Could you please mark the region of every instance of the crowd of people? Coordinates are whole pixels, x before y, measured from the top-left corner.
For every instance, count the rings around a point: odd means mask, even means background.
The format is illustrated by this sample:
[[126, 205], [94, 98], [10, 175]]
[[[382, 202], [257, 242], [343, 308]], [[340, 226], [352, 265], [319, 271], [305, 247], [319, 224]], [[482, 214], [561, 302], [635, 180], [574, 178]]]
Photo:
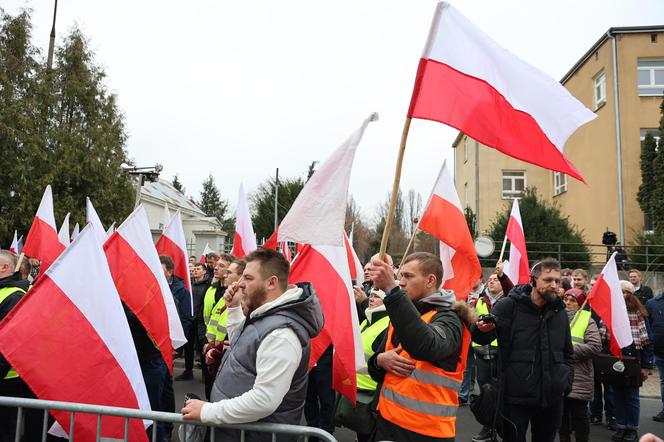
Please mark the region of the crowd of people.
[[[628, 271], [628, 280], [620, 281], [634, 342], [622, 350], [622, 360], [610, 354], [610, 329], [585, 302], [595, 280], [582, 269], [564, 269], [551, 257], [538, 262], [531, 269], [530, 284], [513, 285], [500, 262], [486, 280], [479, 280], [465, 300], [442, 288], [443, 265], [435, 255], [419, 252], [407, 256], [397, 270], [389, 256], [374, 256], [364, 268], [364, 280], [352, 282], [366, 366], [357, 371], [357, 400], [356, 404], [333, 391], [333, 346], [328, 347], [310, 370], [311, 339], [318, 335], [325, 324], [321, 306], [311, 283], [288, 285], [290, 263], [277, 251], [260, 248], [241, 260], [229, 254], [209, 253], [203, 262], [190, 257], [191, 293], [174, 273], [174, 262], [168, 255], [159, 257], [188, 342], [174, 354], [184, 359], [184, 371], [171, 374], [157, 346], [128, 307], [124, 307], [153, 411], [176, 411], [172, 381], [193, 380], [196, 363], [201, 365], [206, 399], [189, 399], [181, 411], [185, 419], [214, 424], [258, 422], [300, 424], [303, 414], [307, 424], [333, 433], [337, 425], [355, 430], [358, 441], [455, 441], [457, 407], [469, 404], [482, 428], [472, 441], [525, 441], [529, 430], [533, 441], [589, 441], [590, 426], [604, 424], [614, 430], [613, 441], [636, 441], [640, 416], [639, 389], [655, 365], [664, 380], [664, 295], [654, 296], [637, 269]], [[34, 275], [27, 258], [16, 272], [17, 256], [6, 250], [0, 251], [0, 319], [4, 318], [27, 292]], [[0, 395], [31, 397], [30, 390], [0, 354]], [[1, 408], [0, 415], [1, 440], [14, 440], [15, 410]], [[147, 432], [158, 441], [171, 441], [172, 425], [162, 422]], [[31, 440], [30, 428], [41, 428], [42, 414], [26, 416], [24, 440]], [[215, 440], [240, 440], [237, 431], [216, 429]], [[269, 440], [269, 434], [247, 432], [245, 441]], [[651, 419], [664, 422], [664, 401], [660, 412]], [[283, 434], [276, 440], [295, 440]]]

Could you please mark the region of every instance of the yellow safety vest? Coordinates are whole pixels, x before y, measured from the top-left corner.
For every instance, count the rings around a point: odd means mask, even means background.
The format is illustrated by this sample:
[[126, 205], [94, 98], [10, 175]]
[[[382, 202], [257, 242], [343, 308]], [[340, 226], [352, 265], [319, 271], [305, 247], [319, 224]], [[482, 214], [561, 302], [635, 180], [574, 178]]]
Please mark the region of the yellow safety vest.
[[591, 316], [591, 312], [585, 310], [581, 310], [576, 313], [578, 317], [575, 322], [573, 327], [571, 329], [571, 336], [573, 345], [584, 344], [584, 336], [588, 326]]
[[357, 384], [357, 389], [375, 391], [377, 384], [371, 377], [368, 372], [368, 368], [367, 363], [371, 356], [373, 356], [374, 352], [372, 345], [379, 334], [383, 332], [389, 325], [389, 316], [386, 316], [368, 326], [366, 319], [360, 326], [363, 351], [364, 351], [365, 363], [363, 367], [357, 371], [357, 376], [356, 380]]
[[226, 305], [222, 296], [215, 304], [216, 287], [210, 286], [206, 292], [204, 297], [203, 316], [206, 326], [206, 337], [208, 341], [222, 341], [226, 338], [227, 310]]
[[[482, 297], [480, 297], [477, 302], [476, 305], [476, 312], [478, 316], [490, 313], [488, 308]], [[498, 343], [496, 338], [489, 345], [494, 347], [498, 347]], [[483, 345], [473, 342], [470, 344], [474, 347], [479, 347]]]
[[[5, 287], [0, 289], [0, 304], [9, 296], [16, 292], [20, 292], [25, 295], [26, 291], [20, 288], [16, 287]], [[11, 367], [4, 379], [10, 379], [19, 377], [18, 373]]]

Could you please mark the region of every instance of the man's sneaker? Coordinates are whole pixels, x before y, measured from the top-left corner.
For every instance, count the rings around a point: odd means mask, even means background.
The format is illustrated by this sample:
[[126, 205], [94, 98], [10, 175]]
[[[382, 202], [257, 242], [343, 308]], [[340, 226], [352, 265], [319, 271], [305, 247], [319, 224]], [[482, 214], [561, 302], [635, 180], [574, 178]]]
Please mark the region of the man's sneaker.
[[624, 437], [626, 433], [626, 430], [624, 429], [618, 429], [614, 435], [612, 435], [611, 440], [615, 442], [620, 442], [624, 441]]
[[190, 370], [185, 370], [183, 373], [175, 377], [174, 379], [177, 381], [192, 380], [193, 378], [193, 372]]
[[616, 423], [616, 419], [613, 417], [607, 417], [606, 422], [606, 428], [612, 431], [616, 431], [617, 430]]
[[471, 440], [473, 441], [471, 442], [490, 442], [492, 439], [492, 432], [490, 428], [488, 427], [483, 427], [479, 434], [475, 435]]
[[664, 422], [664, 410], [662, 410], [656, 415], [652, 417], [653, 420], [657, 422]]
[[630, 429], [626, 429], [624, 434], [623, 437], [622, 441], [627, 442], [637, 442], [638, 440], [638, 434], [636, 430]]

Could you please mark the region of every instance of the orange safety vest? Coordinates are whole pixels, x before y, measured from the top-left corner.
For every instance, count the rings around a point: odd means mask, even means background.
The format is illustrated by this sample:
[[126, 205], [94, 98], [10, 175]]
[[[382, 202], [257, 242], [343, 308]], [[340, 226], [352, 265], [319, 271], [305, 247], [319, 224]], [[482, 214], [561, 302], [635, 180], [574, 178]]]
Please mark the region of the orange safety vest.
[[[461, 351], [454, 372], [448, 372], [426, 361], [416, 360], [404, 349], [399, 355], [414, 362], [415, 368], [409, 377], [405, 378], [388, 372], [386, 373], [380, 394], [378, 409], [382, 418], [402, 428], [424, 435], [437, 438], [452, 438], [456, 436], [455, 427], [458, 404], [458, 395], [463, 379], [470, 338], [470, 333], [464, 324]], [[394, 349], [392, 342], [393, 326], [390, 323], [385, 351]], [[421, 315], [423, 321], [429, 324], [437, 311], [433, 310]]]

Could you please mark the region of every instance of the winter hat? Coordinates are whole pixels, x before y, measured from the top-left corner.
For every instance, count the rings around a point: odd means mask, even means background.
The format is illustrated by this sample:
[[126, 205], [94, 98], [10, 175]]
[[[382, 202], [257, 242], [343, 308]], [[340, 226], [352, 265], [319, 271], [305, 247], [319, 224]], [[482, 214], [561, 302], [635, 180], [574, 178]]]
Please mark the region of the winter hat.
[[576, 288], [571, 288], [565, 292], [564, 297], [566, 297], [570, 296], [574, 297], [579, 305], [582, 305], [586, 298], [586, 296], [583, 290]]
[[372, 289], [371, 292], [371, 294], [380, 298], [383, 299], [385, 298], [385, 292], [381, 290], [377, 289]]
[[626, 280], [620, 280], [620, 287], [622, 291], [626, 291], [632, 294], [636, 291], [634, 285], [630, 282]]

